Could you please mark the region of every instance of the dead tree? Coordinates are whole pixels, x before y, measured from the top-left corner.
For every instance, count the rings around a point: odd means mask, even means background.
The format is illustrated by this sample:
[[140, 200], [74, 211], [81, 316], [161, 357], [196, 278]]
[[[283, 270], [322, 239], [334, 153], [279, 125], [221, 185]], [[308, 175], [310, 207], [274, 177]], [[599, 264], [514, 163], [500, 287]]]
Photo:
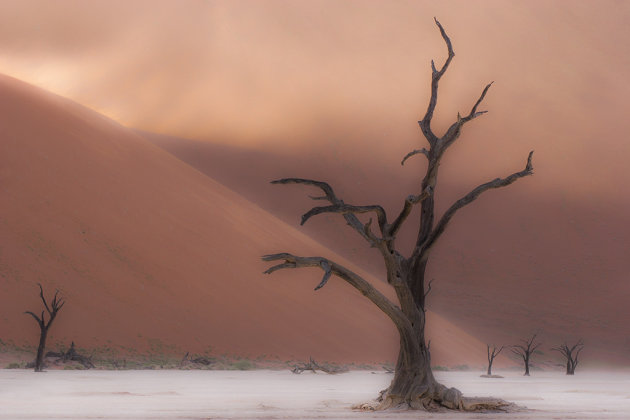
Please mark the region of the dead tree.
[[553, 351], [557, 351], [561, 353], [565, 358], [567, 362], [566, 365], [566, 375], [574, 375], [577, 366], [579, 362], [578, 358], [580, 353], [584, 346], [584, 344], [580, 338], [576, 344], [571, 347], [568, 346], [566, 342], [561, 346], [556, 348], [552, 348]]
[[515, 354], [523, 359], [525, 370], [524, 376], [528, 376], [531, 374], [529, 372], [531, 356], [535, 351], [542, 343], [533, 344], [537, 335], [538, 334], [534, 334], [529, 340], [520, 340], [525, 344], [520, 344], [512, 346], [511, 351]]
[[[371, 246], [377, 249], [384, 260], [387, 282], [395, 290], [397, 302], [390, 300], [365, 279], [347, 268], [327, 258], [319, 256], [299, 256], [288, 253], [280, 253], [264, 256], [263, 261], [281, 261], [264, 272], [270, 274], [280, 269], [310, 267], [320, 267], [324, 276], [314, 290], [324, 287], [333, 275], [347, 282], [365, 296], [390, 318], [399, 332], [400, 348], [393, 381], [389, 387], [382, 395], [378, 408], [401, 407], [432, 409], [442, 406], [454, 409], [473, 408], [465, 406], [460, 391], [440, 385], [432, 375], [429, 350], [425, 340], [425, 321], [427, 286], [425, 282], [425, 271], [432, 251], [451, 220], [460, 209], [474, 201], [483, 193], [491, 189], [505, 187], [520, 179], [533, 173], [531, 151], [523, 169], [510, 175], [481, 184], [452, 204], [440, 218], [436, 220], [435, 207], [435, 195], [440, 164], [445, 152], [459, 137], [465, 125], [487, 112], [478, 110], [492, 83], [486, 85], [467, 115], [459, 115], [441, 137], [434, 133], [431, 125], [438, 98], [438, 85], [454, 57], [451, 41], [440, 23], [434, 20], [448, 49], [448, 57], [439, 70], [432, 60], [431, 92], [428, 107], [419, 125], [429, 147], [412, 151], [402, 158], [401, 165], [412, 156], [421, 155], [427, 159], [426, 171], [419, 183], [418, 192], [407, 196], [403, 201], [401, 211], [391, 220], [381, 205], [350, 205], [336, 195], [329, 183], [308, 179], [288, 178], [272, 181], [273, 184], [297, 184], [319, 188], [324, 195], [311, 198], [328, 203], [313, 208], [302, 216], [301, 225], [314, 216], [325, 213], [340, 213], [349, 226]], [[409, 255], [404, 255], [396, 249], [396, 238], [415, 206], [420, 206], [420, 223], [415, 244]], [[371, 215], [368, 221], [365, 215]]]
[[215, 360], [204, 356], [195, 357], [194, 359], [187, 351], [179, 365], [182, 366], [187, 363], [191, 363], [196, 365], [200, 365], [209, 366], [215, 363]]
[[488, 364], [487, 375], [490, 376], [492, 375], [491, 370], [492, 372], [492, 366], [495, 358], [500, 354], [504, 347], [505, 346], [502, 346], [497, 350], [496, 346], [493, 346], [491, 351], [490, 349], [490, 345], [487, 345], [487, 354]]
[[[49, 306], [43, 292], [42, 286], [38, 283], [40, 291], [40, 296], [45, 308], [41, 313], [41, 317], [30, 311], [26, 311], [25, 314], [31, 315], [37, 322], [40, 328], [40, 337], [35, 364], [35, 372], [42, 372], [44, 367], [44, 358], [46, 341], [49, 328], [55, 319], [59, 311], [64, 306], [65, 302], [59, 296], [59, 291], [57, 290], [50, 305]], [[49, 316], [47, 323], [45, 320], [45, 310]]]
[[317, 370], [330, 374], [334, 374], [346, 372], [349, 370], [343, 367], [324, 365], [318, 363], [310, 356], [309, 362], [295, 365], [291, 372], [295, 374], [300, 374], [305, 371], [311, 371], [315, 374]]
[[45, 353], [45, 358], [57, 358], [56, 363], [60, 362], [65, 363], [69, 361], [74, 361], [78, 362], [86, 368], [86, 369], [95, 368], [95, 366], [92, 361], [92, 356], [88, 357], [80, 354], [76, 351], [74, 341], [72, 341], [69, 349], [65, 352], [56, 352], [50, 351]]

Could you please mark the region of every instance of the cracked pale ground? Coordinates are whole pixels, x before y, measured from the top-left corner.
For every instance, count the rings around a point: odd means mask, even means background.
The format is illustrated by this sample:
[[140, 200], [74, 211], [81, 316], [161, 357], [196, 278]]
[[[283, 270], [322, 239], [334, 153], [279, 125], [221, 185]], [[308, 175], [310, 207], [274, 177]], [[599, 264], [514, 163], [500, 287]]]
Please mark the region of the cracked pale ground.
[[502, 379], [482, 379], [479, 372], [435, 372], [439, 382], [459, 388], [466, 396], [495, 396], [511, 401], [529, 409], [506, 414], [478, 413], [361, 412], [350, 409], [353, 405], [370, 400], [389, 383], [392, 375], [381, 372], [360, 371], [335, 375], [305, 373], [297, 375], [284, 371], [51, 371], [43, 373], [0, 369], [0, 419], [216, 419], [268, 419], [341, 418], [460, 419], [630, 419], [630, 372], [603, 373], [579, 372], [572, 378], [558, 372], [534, 372], [531, 377], [520, 376], [519, 372], [496, 372], [506, 377]]

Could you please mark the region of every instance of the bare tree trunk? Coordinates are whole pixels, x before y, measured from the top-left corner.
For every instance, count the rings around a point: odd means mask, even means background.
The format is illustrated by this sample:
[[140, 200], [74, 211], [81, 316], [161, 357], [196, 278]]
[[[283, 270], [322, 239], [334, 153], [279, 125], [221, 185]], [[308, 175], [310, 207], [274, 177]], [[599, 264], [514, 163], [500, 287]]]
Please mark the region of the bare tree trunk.
[[529, 367], [529, 357], [527, 357], [524, 362], [525, 364], [525, 371], [524, 376], [530, 376]]
[[42, 372], [44, 367], [44, 359], [46, 342], [48, 329], [43, 327], [40, 331], [40, 338], [36, 357], [35, 366], [35, 372]]
[[401, 330], [399, 327], [400, 341], [400, 349], [393, 380], [388, 388], [383, 394], [380, 399], [379, 409], [396, 408], [405, 408], [434, 410], [442, 406], [452, 409], [462, 409], [462, 393], [454, 388], [448, 388], [437, 382], [432, 373], [430, 351], [423, 338], [417, 331]]

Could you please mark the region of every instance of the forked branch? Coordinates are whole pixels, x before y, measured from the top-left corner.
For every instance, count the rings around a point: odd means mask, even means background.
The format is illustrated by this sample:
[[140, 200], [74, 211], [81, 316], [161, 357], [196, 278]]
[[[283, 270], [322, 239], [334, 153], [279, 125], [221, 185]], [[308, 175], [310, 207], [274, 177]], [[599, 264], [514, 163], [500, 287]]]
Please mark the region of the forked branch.
[[492, 181], [480, 185], [460, 199], [455, 202], [444, 214], [431, 233], [428, 237], [421, 251], [425, 253], [430, 250], [444, 231], [447, 225], [458, 210], [469, 204], [475, 200], [484, 192], [488, 190], [504, 187], [510, 185], [520, 178], [533, 174], [533, 169], [532, 162], [533, 150], [528, 155], [526, 166], [524, 170], [512, 174], [505, 178], [497, 178]]
[[488, 112], [486, 111], [477, 111], [477, 109], [485, 97], [489, 89], [494, 82], [492, 82], [486, 85], [477, 101], [473, 106], [469, 114], [463, 117], [458, 112], [457, 121], [451, 125], [443, 137], [443, 142], [442, 153], [460, 136], [462, 127], [468, 122]]
[[530, 356], [542, 343], [534, 344], [537, 334], [535, 334], [528, 340], [520, 340], [524, 343], [511, 346], [511, 351], [515, 354], [521, 356], [523, 360], [528, 361]]
[[385, 313], [398, 325], [405, 325], [410, 323], [398, 306], [395, 305], [371, 284], [360, 276], [352, 271], [328, 259], [321, 257], [305, 257], [297, 256], [287, 253], [280, 253], [276, 254], [266, 255], [262, 257], [262, 261], [284, 261], [281, 263], [271, 267], [263, 273], [270, 274], [278, 270], [288, 268], [318, 267], [324, 270], [324, 275], [321, 281], [315, 289], [317, 290], [324, 286], [333, 274], [342, 279], [352, 286], [365, 296]]
[[341, 213], [348, 224], [373, 246], [377, 245], [374, 238], [369, 236], [364, 225], [355, 215], [375, 211], [382, 236], [386, 231], [387, 219], [385, 211], [380, 205], [361, 206], [357, 206], [345, 204], [342, 200], [337, 197], [332, 187], [326, 182], [297, 178], [285, 178], [271, 181], [272, 184], [296, 184], [311, 185], [319, 188], [326, 194], [322, 197], [310, 197], [316, 200], [327, 200], [332, 204], [329, 206], [322, 206], [314, 207], [303, 215], [300, 223], [303, 224], [310, 218], [315, 215], [323, 213]]
[[42, 311], [41, 316], [41, 317], [30, 311], [26, 311], [23, 313], [31, 315], [36, 321], [40, 327], [41, 329], [45, 328], [44, 317], [44, 311]]
[[45, 308], [49, 315], [48, 323], [45, 319], [45, 313], [43, 310], [40, 317], [34, 313], [30, 311], [23, 312], [32, 316], [37, 322], [42, 329], [47, 329], [54, 320], [57, 315], [58, 311], [64, 306], [65, 302], [62, 298], [59, 297], [59, 290], [56, 290], [53, 299], [49, 305], [44, 295], [42, 286], [39, 282], [38, 284], [40, 291], [40, 298]]
[[406, 199], [404, 203], [403, 208], [398, 216], [394, 221], [389, 227], [387, 237], [393, 239], [396, 235], [411, 212], [414, 205], [421, 202], [429, 197], [433, 192], [433, 188], [429, 185], [421, 194], [417, 195], [409, 195]]
[[384, 209], [379, 205], [357, 206], [342, 203], [340, 204], [336, 204], [329, 206], [314, 207], [302, 216], [301, 225], [302, 225], [313, 216], [324, 213], [356, 214], [368, 213], [369, 212], [375, 212], [376, 214], [379, 226], [382, 232], [387, 223], [386, 216]]
[[419, 123], [421, 129], [425, 137], [432, 147], [438, 140], [438, 138], [433, 132], [430, 127], [432, 118], [437, 104], [438, 94], [438, 87], [440, 79], [446, 71], [455, 54], [453, 50], [451, 41], [444, 29], [438, 20], [434, 18], [435, 22], [439, 29], [442, 37], [446, 44], [448, 52], [448, 56], [444, 64], [438, 71], [433, 60], [431, 62], [432, 73], [431, 90], [431, 96], [427, 110], [423, 118]]

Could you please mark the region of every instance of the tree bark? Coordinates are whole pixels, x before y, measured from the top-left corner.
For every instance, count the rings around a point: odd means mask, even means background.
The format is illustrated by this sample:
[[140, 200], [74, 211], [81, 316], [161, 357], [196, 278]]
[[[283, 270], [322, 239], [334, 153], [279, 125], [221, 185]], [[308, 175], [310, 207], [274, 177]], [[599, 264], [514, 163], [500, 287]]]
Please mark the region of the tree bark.
[[44, 328], [40, 330], [40, 338], [36, 357], [35, 366], [35, 372], [42, 372], [44, 367], [44, 358], [46, 342], [48, 329]]
[[[400, 346], [394, 377], [390, 386], [381, 394], [379, 408], [397, 407], [435, 409], [441, 406], [453, 409], [488, 409], [504, 407], [506, 403], [494, 400], [472, 403], [464, 399], [458, 390], [445, 387], [437, 382], [432, 373], [430, 351], [425, 339], [426, 296], [430, 289], [425, 282], [425, 274], [432, 248], [442, 235], [451, 219], [460, 209], [474, 201], [487, 190], [505, 187], [519, 179], [533, 174], [532, 157], [533, 151], [529, 154], [525, 168], [504, 178], [498, 178], [480, 185], [452, 204], [435, 224], [435, 194], [440, 163], [445, 151], [458, 139], [465, 124], [485, 113], [477, 110], [492, 84], [486, 85], [468, 115], [458, 117], [442, 137], [438, 137], [430, 127], [437, 103], [439, 82], [455, 55], [449, 38], [437, 18], [435, 22], [447, 47], [448, 57], [439, 70], [432, 60], [431, 95], [425, 115], [418, 123], [430, 147], [412, 151], [403, 158], [401, 164], [411, 157], [422, 153], [428, 160], [426, 172], [420, 183], [420, 193], [407, 196], [402, 209], [393, 222], [389, 223], [385, 209], [379, 205], [350, 205], [337, 197], [331, 186], [325, 182], [300, 178], [286, 178], [272, 181], [273, 184], [300, 184], [320, 188], [324, 195], [310, 198], [329, 201], [329, 205], [315, 207], [303, 214], [301, 225], [316, 215], [327, 213], [337, 213], [342, 215], [350, 227], [381, 253], [387, 273], [387, 283], [394, 288], [398, 302], [394, 304], [364, 279], [341, 265], [322, 257], [303, 257], [285, 253], [262, 256], [265, 261], [285, 261], [266, 270], [267, 275], [279, 269], [307, 267], [320, 267], [325, 273], [315, 290], [324, 287], [333, 274], [347, 282], [368, 298], [391, 319], [399, 332]], [[395, 245], [396, 236], [412, 211], [413, 205], [420, 204], [420, 219], [416, 242], [410, 256], [406, 257], [397, 251]], [[365, 223], [356, 216], [374, 215], [378, 224], [372, 230], [372, 218]]]
[[[463, 409], [461, 392], [454, 388], [448, 388], [441, 384], [434, 378], [431, 368], [431, 362], [430, 351], [424, 340], [424, 328], [406, 329], [397, 325], [400, 337], [400, 347], [393, 380], [390, 385], [380, 398], [378, 409], [399, 408], [405, 408], [435, 410], [441, 406], [452, 409]], [[417, 313], [414, 317], [423, 318], [424, 314]]]

